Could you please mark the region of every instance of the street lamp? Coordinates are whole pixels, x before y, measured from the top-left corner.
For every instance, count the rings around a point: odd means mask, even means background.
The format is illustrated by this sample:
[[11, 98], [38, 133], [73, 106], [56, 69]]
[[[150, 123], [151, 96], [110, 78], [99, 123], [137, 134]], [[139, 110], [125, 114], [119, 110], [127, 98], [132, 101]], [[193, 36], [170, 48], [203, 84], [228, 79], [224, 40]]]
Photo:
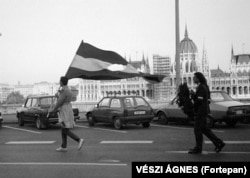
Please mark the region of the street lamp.
[[175, 9], [176, 7], [175, 15], [176, 31], [176, 53], [175, 57], [176, 65], [176, 89], [178, 90], [179, 85], [181, 84], [180, 69], [180, 58], [179, 43], [179, 0], [175, 0]]

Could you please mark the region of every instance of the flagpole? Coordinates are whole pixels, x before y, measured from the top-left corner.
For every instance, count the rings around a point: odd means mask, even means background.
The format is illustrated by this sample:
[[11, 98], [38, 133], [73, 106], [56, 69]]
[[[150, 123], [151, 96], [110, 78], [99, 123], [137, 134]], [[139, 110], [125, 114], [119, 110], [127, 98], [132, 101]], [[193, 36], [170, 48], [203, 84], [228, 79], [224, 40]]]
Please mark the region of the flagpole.
[[176, 91], [178, 91], [178, 88], [181, 83], [180, 74], [180, 58], [179, 43], [180, 39], [179, 41], [179, 0], [175, 0], [175, 9], [176, 7], [175, 15], [176, 31], [176, 53], [175, 57], [176, 65]]

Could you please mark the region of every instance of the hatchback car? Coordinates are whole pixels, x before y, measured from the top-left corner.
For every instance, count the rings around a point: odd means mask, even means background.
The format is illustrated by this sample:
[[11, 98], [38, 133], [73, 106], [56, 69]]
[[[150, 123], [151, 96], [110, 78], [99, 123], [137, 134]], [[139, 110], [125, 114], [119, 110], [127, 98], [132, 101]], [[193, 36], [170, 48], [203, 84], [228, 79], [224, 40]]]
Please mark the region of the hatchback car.
[[[52, 95], [36, 95], [34, 96], [28, 96], [22, 108], [17, 109], [17, 114], [18, 122], [19, 126], [23, 126], [26, 123], [35, 123], [37, 128], [40, 129], [44, 129], [48, 127], [50, 123], [54, 124], [58, 123], [58, 115], [57, 113], [58, 111], [48, 114], [48, 109], [52, 107], [56, 103], [57, 99], [58, 98]], [[79, 117], [79, 111], [76, 107], [73, 110], [75, 120], [80, 118]]]
[[142, 124], [142, 126], [146, 128], [150, 127], [150, 122], [153, 120], [154, 116], [152, 107], [150, 105], [143, 97], [139, 96], [117, 96], [115, 97], [104, 97], [94, 108], [94, 109], [86, 113], [86, 116], [90, 126], [94, 126], [95, 123], [101, 122], [105, 122], [113, 124], [116, 129], [122, 129], [123, 126], [127, 124]]
[[[222, 91], [211, 91], [211, 97], [210, 108], [211, 112], [207, 118], [207, 122], [210, 127], [213, 127], [216, 122], [220, 123], [224, 122], [229, 126], [235, 126], [237, 122], [242, 120], [245, 119], [249, 119], [250, 117], [250, 104], [241, 103], [241, 102], [233, 100], [226, 92]], [[164, 122], [167, 123], [171, 121], [183, 121], [187, 122], [191, 120], [193, 120], [193, 118], [188, 118], [186, 114], [181, 110], [177, 103], [177, 97], [176, 97], [167, 104], [159, 106], [155, 108], [154, 109], [155, 114], [158, 118], [159, 120]]]

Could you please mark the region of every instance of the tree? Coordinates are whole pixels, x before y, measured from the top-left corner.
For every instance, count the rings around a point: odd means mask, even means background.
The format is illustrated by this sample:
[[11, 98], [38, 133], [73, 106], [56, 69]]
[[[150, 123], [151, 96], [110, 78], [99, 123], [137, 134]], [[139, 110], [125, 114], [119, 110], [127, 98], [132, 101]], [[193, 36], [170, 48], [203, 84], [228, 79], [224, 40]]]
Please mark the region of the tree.
[[7, 97], [6, 102], [6, 104], [19, 104], [24, 102], [24, 100], [25, 100], [23, 95], [22, 95], [18, 92], [14, 92], [10, 93]]

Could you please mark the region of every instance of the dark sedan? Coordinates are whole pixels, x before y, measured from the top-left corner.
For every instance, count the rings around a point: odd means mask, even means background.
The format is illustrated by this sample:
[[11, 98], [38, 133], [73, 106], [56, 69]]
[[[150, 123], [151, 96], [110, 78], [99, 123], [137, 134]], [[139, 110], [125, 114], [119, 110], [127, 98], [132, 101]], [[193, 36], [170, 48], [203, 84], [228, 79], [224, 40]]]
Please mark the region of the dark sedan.
[[150, 127], [150, 122], [153, 120], [154, 116], [152, 107], [150, 105], [143, 97], [139, 96], [117, 96], [115, 97], [105, 97], [96, 105], [94, 109], [86, 113], [87, 118], [90, 126], [93, 126], [95, 123], [100, 122], [105, 122], [113, 124], [116, 129], [121, 129], [124, 125], [129, 124], [142, 124], [142, 126], [146, 128]]
[[[33, 96], [28, 96], [25, 102], [25, 103], [21, 109], [20, 107], [17, 111], [17, 115], [18, 121], [19, 126], [23, 126], [26, 123], [35, 123], [37, 128], [40, 129], [44, 129], [48, 127], [50, 123], [54, 124], [58, 123], [58, 116], [57, 112], [55, 112], [48, 114], [48, 109], [52, 107], [56, 102], [57, 98], [55, 96], [51, 95], [37, 95]], [[73, 109], [75, 120], [80, 118], [79, 117], [79, 111], [77, 108]]]

